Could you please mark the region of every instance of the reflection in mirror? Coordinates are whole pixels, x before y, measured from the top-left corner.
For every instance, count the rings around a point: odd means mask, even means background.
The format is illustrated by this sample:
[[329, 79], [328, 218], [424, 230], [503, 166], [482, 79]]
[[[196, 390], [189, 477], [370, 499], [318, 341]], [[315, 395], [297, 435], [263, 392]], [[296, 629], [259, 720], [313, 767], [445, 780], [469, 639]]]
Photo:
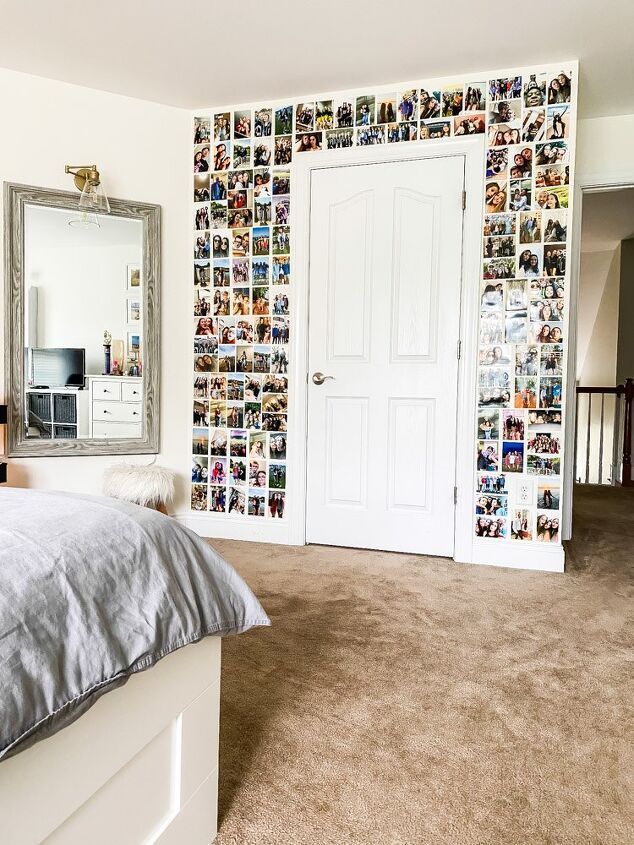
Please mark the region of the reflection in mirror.
[[143, 220], [110, 215], [80, 215], [74, 210], [27, 204], [24, 210], [24, 433], [27, 440], [110, 439], [135, 439], [143, 437], [144, 403], [143, 378]]

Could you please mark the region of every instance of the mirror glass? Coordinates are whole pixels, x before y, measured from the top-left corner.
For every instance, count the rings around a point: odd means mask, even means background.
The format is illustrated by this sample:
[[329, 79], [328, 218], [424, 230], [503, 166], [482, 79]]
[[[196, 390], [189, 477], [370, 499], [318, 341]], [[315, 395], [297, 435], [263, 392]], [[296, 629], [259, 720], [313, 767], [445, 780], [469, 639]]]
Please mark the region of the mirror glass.
[[26, 204], [24, 211], [23, 329], [24, 333], [24, 437], [28, 440], [135, 439], [143, 437], [144, 404], [143, 373], [144, 360], [143, 220], [111, 215], [82, 215], [76, 210]]

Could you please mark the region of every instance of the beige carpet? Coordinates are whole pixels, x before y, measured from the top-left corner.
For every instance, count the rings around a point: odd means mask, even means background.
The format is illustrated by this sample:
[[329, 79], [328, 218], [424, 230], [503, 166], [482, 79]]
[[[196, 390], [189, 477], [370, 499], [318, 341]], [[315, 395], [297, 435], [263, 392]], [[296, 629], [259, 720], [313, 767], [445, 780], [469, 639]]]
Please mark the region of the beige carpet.
[[439, 559], [323, 547], [289, 548], [224, 541], [214, 543], [253, 586], [273, 620], [273, 625], [224, 642], [220, 774], [220, 845], [424, 845], [535, 845], [549, 843], [629, 845], [634, 842], [632, 759], [632, 684], [631, 661], [632, 561], [634, 554], [634, 491], [579, 491], [575, 540], [571, 548], [566, 576], [458, 565]]

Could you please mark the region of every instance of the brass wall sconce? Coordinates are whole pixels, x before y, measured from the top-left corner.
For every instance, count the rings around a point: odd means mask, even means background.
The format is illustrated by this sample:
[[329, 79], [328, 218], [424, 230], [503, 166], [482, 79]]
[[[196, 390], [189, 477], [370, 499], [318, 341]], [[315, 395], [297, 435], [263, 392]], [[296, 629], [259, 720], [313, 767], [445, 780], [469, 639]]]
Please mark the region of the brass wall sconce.
[[75, 185], [81, 193], [79, 204], [80, 212], [93, 215], [98, 213], [105, 214], [109, 213], [110, 209], [108, 198], [103, 188], [97, 165], [87, 165], [77, 166], [65, 165], [65, 173], [73, 176]]

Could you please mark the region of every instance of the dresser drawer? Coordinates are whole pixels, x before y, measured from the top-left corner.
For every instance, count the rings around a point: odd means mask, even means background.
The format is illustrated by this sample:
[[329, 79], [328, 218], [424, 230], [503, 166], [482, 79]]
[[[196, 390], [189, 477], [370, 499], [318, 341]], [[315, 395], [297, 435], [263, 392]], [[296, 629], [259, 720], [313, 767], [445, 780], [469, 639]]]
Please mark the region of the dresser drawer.
[[92, 435], [94, 438], [111, 439], [118, 439], [122, 438], [129, 439], [142, 437], [142, 423], [129, 423], [121, 422], [115, 423], [95, 421], [93, 425], [93, 431]]
[[123, 382], [121, 385], [121, 400], [124, 402], [141, 402], [143, 397], [143, 389], [142, 382], [137, 383], [127, 382]]
[[98, 421], [115, 422], [128, 422], [141, 423], [142, 420], [141, 403], [106, 401], [93, 401], [92, 412], [92, 417], [94, 424]]
[[121, 382], [104, 379], [102, 380], [94, 380], [92, 383], [92, 391], [93, 399], [101, 399], [115, 401], [121, 401]]

